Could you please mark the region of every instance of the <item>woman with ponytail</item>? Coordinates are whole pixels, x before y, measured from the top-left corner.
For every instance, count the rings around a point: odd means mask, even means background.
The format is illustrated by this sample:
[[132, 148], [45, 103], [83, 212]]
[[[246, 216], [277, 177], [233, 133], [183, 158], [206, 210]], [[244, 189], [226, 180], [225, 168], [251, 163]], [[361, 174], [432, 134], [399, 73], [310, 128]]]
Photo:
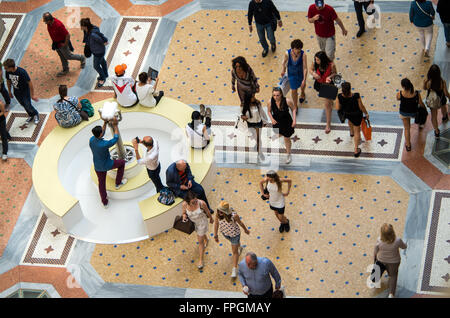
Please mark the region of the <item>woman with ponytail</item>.
[[78, 98], [74, 96], [70, 97], [67, 96], [68, 90], [66, 85], [59, 85], [59, 93], [60, 97], [53, 107], [55, 111], [55, 118], [59, 125], [64, 128], [68, 128], [76, 126], [83, 120], [88, 120], [89, 118], [87, 113], [81, 110], [81, 105], [79, 102]]

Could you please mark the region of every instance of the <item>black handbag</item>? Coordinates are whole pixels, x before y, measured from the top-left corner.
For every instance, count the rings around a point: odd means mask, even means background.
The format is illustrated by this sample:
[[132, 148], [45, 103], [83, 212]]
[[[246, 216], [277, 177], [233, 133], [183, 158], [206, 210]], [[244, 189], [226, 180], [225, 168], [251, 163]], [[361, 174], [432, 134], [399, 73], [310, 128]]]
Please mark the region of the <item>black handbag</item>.
[[427, 119], [428, 113], [428, 111], [423, 107], [419, 107], [415, 119], [415, 124], [424, 125]]
[[337, 113], [342, 124], [343, 123], [344, 123], [346, 118], [345, 113], [342, 109], [338, 109]]
[[183, 221], [183, 220], [182, 216], [178, 215], [177, 215], [174, 222], [173, 227], [173, 228], [178, 230], [187, 234], [191, 234], [195, 229], [195, 225], [188, 217], [187, 221]]
[[[265, 187], [263, 191], [264, 194], [268, 195], [269, 194], [269, 190], [268, 192], [267, 187]], [[261, 195], [261, 199], [264, 201], [268, 200], [267, 199], [267, 198], [263, 196], [265, 195]]]
[[92, 53], [89, 45], [87, 43], [84, 48], [84, 56], [87, 58], [91, 57]]
[[331, 84], [323, 83], [320, 85], [319, 96], [319, 97], [326, 98], [331, 100], [335, 100], [338, 94], [338, 88]]

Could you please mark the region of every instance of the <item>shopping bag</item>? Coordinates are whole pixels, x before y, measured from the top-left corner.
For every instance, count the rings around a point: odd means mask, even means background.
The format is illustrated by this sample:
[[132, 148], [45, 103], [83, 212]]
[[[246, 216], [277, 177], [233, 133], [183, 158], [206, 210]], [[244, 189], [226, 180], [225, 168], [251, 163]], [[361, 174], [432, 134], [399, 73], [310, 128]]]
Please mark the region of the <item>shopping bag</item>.
[[185, 221], [184, 222], [182, 216], [178, 215], [177, 215], [174, 222], [173, 227], [173, 228], [178, 230], [187, 234], [191, 234], [195, 229], [195, 225], [189, 218]]
[[239, 115], [235, 123], [235, 129], [241, 132], [242, 133], [248, 133], [248, 125], [246, 121], [241, 118]]
[[278, 85], [281, 89], [284, 97], [285, 96], [286, 96], [290, 89], [290, 85], [289, 80], [287, 75], [284, 75], [281, 79]]
[[363, 117], [361, 124], [361, 129], [363, 133], [365, 140], [367, 141], [371, 140], [372, 132], [372, 128], [369, 120], [365, 117]]

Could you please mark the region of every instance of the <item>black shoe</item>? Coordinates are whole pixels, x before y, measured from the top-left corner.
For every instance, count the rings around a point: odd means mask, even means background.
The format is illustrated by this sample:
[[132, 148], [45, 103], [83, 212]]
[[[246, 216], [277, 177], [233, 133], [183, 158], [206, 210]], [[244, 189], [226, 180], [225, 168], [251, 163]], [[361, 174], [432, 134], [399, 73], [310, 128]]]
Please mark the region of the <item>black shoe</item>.
[[356, 157], [356, 158], [360, 156], [362, 151], [359, 147], [358, 149], [358, 152], [356, 153], [354, 153], [354, 157]]
[[262, 57], [266, 57], [268, 53], [268, 50], [265, 49], [262, 53]]
[[442, 117], [442, 122], [447, 122], [449, 120], [449, 116], [448, 115], [444, 117]]
[[285, 229], [285, 225], [282, 223], [281, 223], [279, 228], [279, 232], [282, 233], [283, 233]]
[[275, 52], [276, 50], [276, 44], [274, 43], [275, 44], [271, 44], [271, 48], [272, 52]]
[[357, 33], [356, 37], [359, 37], [357, 38], [361, 37], [364, 32], [366, 32], [365, 29], [360, 29]]
[[289, 233], [290, 229], [289, 219], [288, 222], [284, 224], [284, 228], [287, 233], [288, 231]]
[[440, 131], [439, 129], [436, 133], [436, 131], [434, 132], [435, 138], [439, 138], [440, 136]]

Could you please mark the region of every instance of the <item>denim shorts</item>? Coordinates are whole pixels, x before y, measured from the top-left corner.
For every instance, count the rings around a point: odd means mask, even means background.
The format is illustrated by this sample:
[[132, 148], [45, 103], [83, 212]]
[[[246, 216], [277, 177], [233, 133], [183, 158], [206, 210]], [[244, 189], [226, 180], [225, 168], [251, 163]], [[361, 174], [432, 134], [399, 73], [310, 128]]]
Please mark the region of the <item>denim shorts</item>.
[[230, 241], [232, 245], [240, 245], [240, 233], [239, 235], [232, 237], [225, 235], [224, 236], [226, 239]]

